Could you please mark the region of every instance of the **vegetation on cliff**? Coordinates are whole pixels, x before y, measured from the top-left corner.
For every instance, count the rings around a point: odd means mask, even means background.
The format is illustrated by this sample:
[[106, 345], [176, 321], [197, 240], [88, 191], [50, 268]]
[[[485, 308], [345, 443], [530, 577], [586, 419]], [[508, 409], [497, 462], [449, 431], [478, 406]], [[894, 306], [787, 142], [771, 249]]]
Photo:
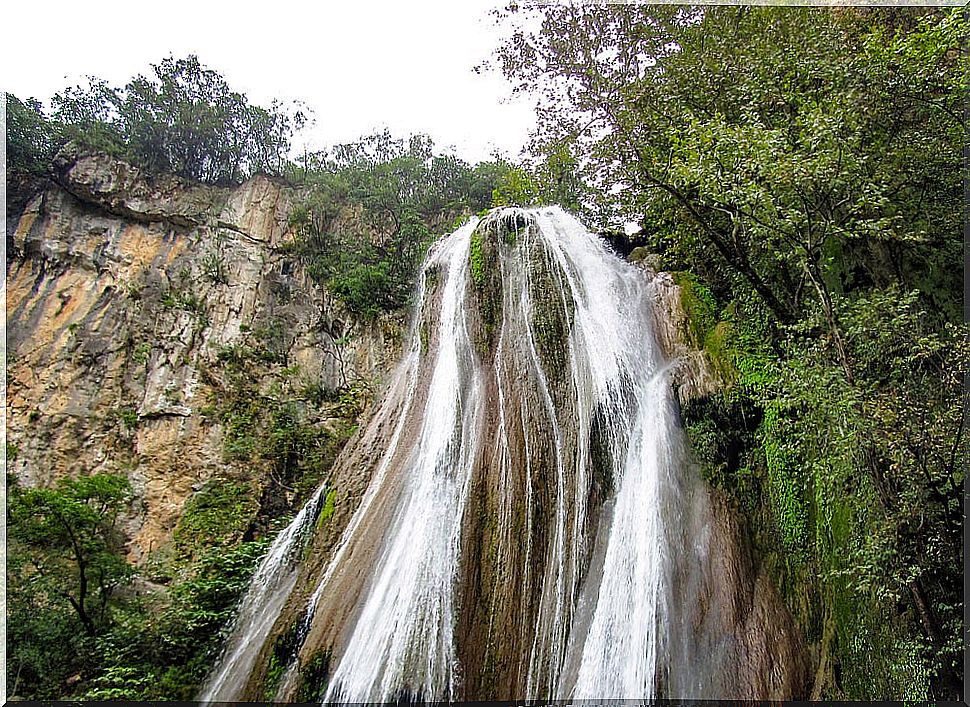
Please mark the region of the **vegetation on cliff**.
[[[97, 79], [54, 96], [49, 114], [38, 101], [7, 95], [8, 188], [47, 173], [54, 154], [69, 141], [125, 159], [151, 175], [167, 173], [214, 184], [236, 183], [258, 172], [281, 176], [303, 192], [289, 219], [297, 237], [284, 248], [307, 264], [309, 274], [364, 320], [407, 305], [415, 269], [429, 242], [463, 216], [493, 205], [559, 203], [604, 227], [634, 217], [665, 268], [678, 271], [691, 338], [702, 344], [726, 387], [683, 411], [692, 446], [710, 482], [729, 491], [748, 518], [759, 560], [776, 580], [811, 646], [815, 675], [804, 696], [831, 699], [957, 699], [962, 681], [962, 490], [967, 459], [964, 380], [970, 357], [961, 311], [963, 165], [966, 19], [959, 12], [935, 9], [586, 6], [544, 7], [541, 27], [516, 30], [497, 54], [497, 64], [520, 91], [544, 91], [530, 164], [513, 166], [500, 159], [473, 165], [435, 151], [424, 136], [404, 141], [382, 134], [291, 161], [291, 139], [306, 117], [296, 106], [257, 107], [194, 57], [166, 59], [120, 88]], [[289, 498], [232, 478], [215, 478], [202, 488], [177, 527], [174, 553], [132, 573], [115, 518], [131, 490], [121, 477], [89, 476], [46, 490], [9, 486], [9, 690], [31, 698], [190, 699], [218, 647], [219, 637], [272, 529], [325, 475], [368, 395], [362, 383], [334, 391], [299, 388], [284, 368], [268, 386], [257, 385], [260, 348], [241, 346], [222, 350], [204, 380], [212, 393], [203, 415], [225, 428], [225, 459], [265, 470]], [[343, 422], [329, 428], [313, 423], [313, 415], [329, 405]], [[138, 414], [125, 406], [116, 412], [121, 424], [136, 426]], [[204, 266], [212, 282], [226, 282], [216, 259]], [[169, 295], [172, 307], [190, 310], [196, 301]]]
[[[361, 383], [330, 392], [302, 385], [291, 367], [271, 376], [268, 387], [256, 383], [266, 377], [264, 350], [229, 351], [204, 375], [211, 393], [202, 417], [222, 423], [226, 472], [209, 480], [188, 500], [169, 543], [138, 566], [127, 563], [121, 517], [128, 515], [133, 488], [124, 476], [103, 474], [63, 480], [54, 488], [24, 488], [8, 476], [8, 689], [15, 695], [34, 699], [139, 700], [191, 700], [215, 658], [234, 614], [235, 606], [268, 542], [325, 477], [335, 457], [349, 437], [370, 393]], [[249, 476], [239, 477], [229, 462], [246, 464]], [[322, 518], [333, 513], [333, 496], [329, 494]]]
[[305, 197], [291, 214], [290, 221], [298, 235], [288, 248], [304, 260], [312, 277], [339, 297], [354, 313], [367, 318], [403, 308], [409, 300], [417, 267], [431, 242], [454, 225], [456, 220], [489, 207], [497, 199], [496, 188], [513, 167], [500, 158], [472, 166], [452, 155], [434, 155], [432, 140], [417, 134], [405, 142], [385, 132], [306, 157], [302, 166], [294, 168], [290, 177], [303, 182]]
[[301, 189], [302, 197], [289, 222], [299, 233], [288, 249], [305, 261], [313, 278], [340, 298], [356, 314], [366, 318], [401, 309], [408, 302], [416, 267], [430, 243], [462, 216], [507, 202], [524, 188], [517, 180], [523, 173], [499, 157], [472, 166], [451, 154], [434, 154], [433, 142], [424, 134], [396, 140], [387, 131], [292, 159], [291, 140], [309, 118], [300, 104], [273, 103], [269, 108], [252, 105], [245, 95], [231, 89], [222, 75], [203, 66], [195, 55], [179, 59], [169, 57], [154, 66], [152, 76], [137, 76], [121, 88], [91, 76], [87, 86], [70, 87], [52, 97], [49, 114], [35, 97], [24, 100], [7, 93], [7, 131], [8, 185], [14, 210], [21, 209], [47, 172], [56, 153], [71, 141], [79, 152], [101, 151], [136, 166], [151, 177], [165, 174], [218, 185], [237, 184], [258, 172], [276, 176]]
[[169, 57], [152, 66], [151, 76], [138, 75], [122, 87], [114, 87], [98, 77], [89, 77], [87, 86], [69, 87], [51, 98], [52, 110], [48, 115], [35, 97], [24, 101], [7, 93], [7, 149], [8, 171], [44, 174], [55, 153], [70, 140], [85, 149], [105, 151], [155, 175], [165, 173], [208, 183], [235, 184], [256, 173], [281, 174], [288, 164], [291, 139], [307, 118], [298, 105], [288, 106], [275, 101], [269, 108], [252, 105], [245, 95], [231, 89], [221, 74], [202, 65], [194, 54], [180, 59]]
[[[533, 148], [536, 165], [562, 164], [561, 155], [583, 155], [574, 163], [573, 200], [589, 219], [636, 218], [667, 269], [688, 270], [695, 334], [733, 386], [685, 411], [692, 442], [711, 480], [731, 491], [748, 514], [760, 557], [780, 584], [813, 649], [816, 673], [805, 697], [836, 699], [958, 699], [962, 682], [962, 491], [966, 458], [963, 378], [968, 366], [967, 332], [961, 321], [962, 187], [966, 58], [959, 47], [968, 27], [962, 12], [925, 9], [797, 9], [734, 7], [559, 6], [543, 9], [541, 26], [522, 23], [496, 55], [497, 63], [519, 90], [544, 92]], [[524, 9], [502, 13], [515, 22]]]
[[[33, 698], [190, 699], [215, 654], [237, 598], [269, 535], [320, 485], [372, 394], [367, 380], [348, 379], [342, 355], [355, 329], [344, 320], [334, 332], [340, 383], [335, 389], [314, 381], [286, 356], [284, 320], [271, 318], [255, 329], [244, 322], [234, 340], [204, 356], [199, 371], [199, 424], [221, 428], [225, 469], [198, 486], [185, 505], [170, 542], [133, 568], [125, 559], [125, 535], [113, 518], [138, 516], [143, 489], [131, 489], [125, 476], [86, 476], [54, 489], [19, 488], [12, 477], [9, 509], [11, 613], [8, 684], [15, 695]], [[270, 109], [257, 108], [194, 58], [161, 61], [150, 78], [140, 76], [117, 90], [92, 77], [87, 88], [70, 88], [54, 97], [49, 115], [36, 100], [21, 101], [7, 94], [8, 185], [25, 192], [7, 205], [14, 216], [51, 173], [55, 154], [70, 141], [73, 154], [102, 153], [140, 168], [132, 184], [174, 174], [188, 180], [229, 185], [260, 171], [278, 175], [295, 210], [288, 216], [297, 236], [278, 253], [292, 269], [292, 255], [303, 261], [310, 276], [339, 298], [358, 320], [400, 310], [409, 299], [414, 272], [429, 242], [461, 217], [490, 205], [497, 179], [511, 167], [499, 159], [472, 167], [452, 155], [436, 155], [428, 137], [395, 140], [385, 133], [289, 162], [289, 140], [303, 118], [275, 103]], [[193, 314], [192, 337], [209, 326], [209, 303], [184, 266], [158, 296], [162, 309]], [[141, 423], [136, 400], [123, 400], [107, 416], [127, 445], [121, 452], [105, 442], [104, 454], [139, 478], [134, 438]], [[219, 289], [228, 286], [232, 277], [220, 247], [199, 254], [200, 275]], [[155, 341], [136, 341], [129, 330], [127, 348], [134, 368], [147, 370]], [[140, 303], [146, 291], [142, 282], [128, 282], [127, 300]], [[122, 494], [100, 501], [89, 493], [97, 482]], [[333, 515], [335, 495], [330, 492], [322, 517]], [[67, 552], [82, 529], [88, 543]], [[165, 182], [206, 195], [190, 183]], [[87, 517], [97, 508], [113, 522]], [[81, 338], [88, 333], [77, 323], [69, 331]], [[10, 257], [27, 257], [10, 248]]]

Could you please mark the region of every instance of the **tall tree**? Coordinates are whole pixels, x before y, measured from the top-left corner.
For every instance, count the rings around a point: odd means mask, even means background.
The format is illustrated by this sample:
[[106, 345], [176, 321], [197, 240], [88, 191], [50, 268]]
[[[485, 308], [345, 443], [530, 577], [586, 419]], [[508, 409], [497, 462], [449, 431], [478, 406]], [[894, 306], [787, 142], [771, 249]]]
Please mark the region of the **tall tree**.
[[116, 522], [129, 497], [129, 485], [124, 477], [98, 474], [73, 480], [62, 480], [56, 489], [11, 487], [8, 508], [8, 531], [14, 553], [24, 553], [16, 564], [23, 574], [23, 579], [34, 577], [44, 585], [47, 601], [65, 602], [72, 608], [88, 636], [95, 636], [104, 622], [112, 593], [128, 577], [129, 569], [123, 555], [124, 537]]

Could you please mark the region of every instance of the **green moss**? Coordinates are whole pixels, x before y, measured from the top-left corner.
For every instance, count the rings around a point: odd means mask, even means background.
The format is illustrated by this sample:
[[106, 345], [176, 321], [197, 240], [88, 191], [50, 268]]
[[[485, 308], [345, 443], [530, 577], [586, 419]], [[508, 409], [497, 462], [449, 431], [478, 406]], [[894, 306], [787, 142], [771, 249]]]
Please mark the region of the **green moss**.
[[294, 658], [299, 647], [298, 642], [298, 624], [295, 622], [275, 638], [270, 656], [263, 688], [265, 700], [272, 700], [274, 696], [285, 671]]
[[336, 490], [330, 489], [326, 495], [323, 508], [322, 507], [316, 526], [321, 527], [330, 521], [335, 511]]
[[541, 245], [537, 245], [530, 258], [530, 287], [532, 327], [533, 339], [548, 376], [559, 377], [566, 370], [569, 328], [573, 312], [573, 303], [571, 297], [563, 294], [558, 267]]
[[609, 432], [610, 421], [606, 419], [606, 415], [602, 406], [597, 406], [590, 429], [589, 449], [592, 485], [599, 499], [605, 499], [614, 491], [613, 464], [613, 439]]
[[328, 686], [332, 659], [331, 650], [317, 650], [299, 669], [300, 679], [296, 695], [296, 701], [303, 703], [318, 703], [322, 700]]
[[217, 478], [209, 481], [186, 503], [185, 509], [174, 532], [174, 538], [178, 554], [182, 556], [194, 555], [203, 548], [232, 546], [240, 540], [259, 510], [255, 488], [252, 484]]
[[646, 248], [642, 246], [638, 246], [631, 251], [628, 257], [629, 262], [637, 263], [646, 260], [652, 253]]
[[480, 232], [475, 231], [470, 238], [469, 251], [469, 262], [473, 281], [478, 288], [484, 288], [486, 281], [486, 260], [483, 247], [483, 237]]
[[423, 318], [419, 325], [420, 352], [423, 354], [427, 353], [430, 345], [430, 338], [429, 325], [427, 319]]
[[730, 322], [721, 321], [708, 331], [703, 341], [703, 349], [714, 372], [723, 384], [732, 385], [738, 378], [738, 372], [734, 362], [735, 353], [730, 343], [733, 328]]
[[480, 327], [476, 337], [477, 348], [482, 356], [487, 356], [492, 347], [501, 320], [502, 298], [502, 279], [494, 275], [498, 268], [498, 259], [497, 244], [490, 238], [490, 233], [477, 230], [471, 236], [469, 247], [469, 265], [478, 308]]
[[766, 409], [762, 426], [763, 444], [770, 487], [770, 493], [776, 523], [784, 548], [791, 553], [800, 555], [806, 551], [809, 531], [809, 516], [805, 495], [805, 478], [801, 472], [801, 464], [788, 442], [790, 435], [776, 406], [770, 406]]
[[680, 302], [686, 318], [684, 325], [684, 334], [687, 341], [697, 348], [702, 348], [708, 333], [715, 327], [717, 320], [717, 307], [715, 299], [709, 289], [704, 285], [692, 274], [683, 271], [670, 273], [680, 289]]

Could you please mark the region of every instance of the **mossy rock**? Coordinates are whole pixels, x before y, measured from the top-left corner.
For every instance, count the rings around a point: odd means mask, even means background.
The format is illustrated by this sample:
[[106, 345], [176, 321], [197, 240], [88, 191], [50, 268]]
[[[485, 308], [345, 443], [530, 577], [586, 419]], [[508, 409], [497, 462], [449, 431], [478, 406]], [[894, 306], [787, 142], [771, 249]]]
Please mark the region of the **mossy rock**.
[[665, 267], [662, 257], [659, 254], [652, 252], [644, 246], [638, 246], [632, 250], [628, 256], [629, 261], [635, 263], [640, 263], [657, 272], [663, 271]]
[[706, 333], [703, 344], [703, 351], [712, 370], [723, 385], [730, 386], [738, 380], [739, 374], [734, 362], [734, 354], [730, 342], [733, 328], [731, 322], [721, 321]]
[[690, 273], [682, 271], [670, 273], [680, 292], [680, 304], [685, 316], [682, 332], [688, 345], [697, 349], [702, 348], [707, 334], [717, 324], [717, 308], [715, 299], [709, 289]]
[[264, 696], [266, 700], [272, 700], [287, 668], [295, 658], [298, 651], [302, 644], [302, 638], [300, 634], [298, 622], [294, 622], [284, 631], [278, 634], [273, 642], [266, 675], [263, 687]]
[[469, 245], [469, 264], [474, 298], [477, 304], [479, 325], [474, 333], [477, 347], [483, 356], [494, 350], [497, 339], [502, 316], [503, 284], [501, 276], [499, 234], [495, 229], [488, 227], [487, 220], [472, 233]]
[[533, 339], [547, 376], [554, 381], [560, 378], [567, 369], [568, 339], [571, 329], [575, 306], [571, 294], [565, 285], [558, 263], [542, 242], [533, 240], [529, 245], [528, 259], [529, 293], [531, 301], [531, 322]]
[[299, 668], [299, 683], [296, 695], [296, 701], [302, 703], [318, 703], [322, 701], [329, 683], [332, 655], [329, 649], [315, 651], [306, 662]]

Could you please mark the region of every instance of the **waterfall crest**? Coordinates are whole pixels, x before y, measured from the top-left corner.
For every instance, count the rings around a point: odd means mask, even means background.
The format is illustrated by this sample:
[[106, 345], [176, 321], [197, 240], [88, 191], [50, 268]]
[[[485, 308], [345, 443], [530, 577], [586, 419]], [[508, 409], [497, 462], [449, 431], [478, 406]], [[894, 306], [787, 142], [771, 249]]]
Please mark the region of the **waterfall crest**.
[[[689, 466], [664, 358], [653, 332], [654, 292], [643, 272], [620, 260], [570, 215], [556, 207], [537, 210], [502, 209], [467, 224], [433, 246], [420, 274], [417, 303], [407, 351], [370, 422], [337, 462], [331, 485], [367, 490], [343, 496], [347, 520], [341, 532], [317, 533], [298, 579], [281, 584], [286, 601], [263, 601], [277, 613], [274, 626], [240, 630], [239, 642], [253, 645], [244, 661], [218, 665], [200, 699], [262, 699], [337, 702], [485, 699], [723, 698], [737, 692], [739, 664], [749, 653], [745, 637], [731, 633], [740, 612], [734, 597], [722, 598], [710, 557], [714, 525], [709, 495]], [[283, 635], [289, 636], [288, 666], [281, 681], [270, 685], [266, 665]]]

